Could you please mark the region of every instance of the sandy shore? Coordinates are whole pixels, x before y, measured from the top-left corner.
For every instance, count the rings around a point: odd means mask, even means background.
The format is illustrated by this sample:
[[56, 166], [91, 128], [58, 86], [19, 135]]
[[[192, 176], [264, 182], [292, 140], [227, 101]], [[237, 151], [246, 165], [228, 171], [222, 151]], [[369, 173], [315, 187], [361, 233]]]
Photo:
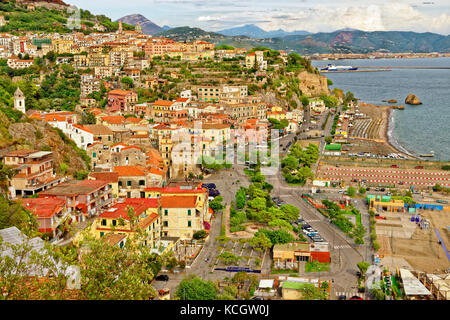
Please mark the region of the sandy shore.
[[394, 126], [393, 119], [393, 112], [396, 106], [386, 105], [375, 105], [361, 102], [359, 105], [359, 108], [361, 112], [368, 115], [373, 119], [382, 119], [382, 124], [381, 124], [379, 133], [380, 135], [379, 139], [395, 153], [398, 153], [406, 157], [418, 159], [417, 157], [409, 153], [405, 150], [400, 147], [394, 140], [392, 131]]

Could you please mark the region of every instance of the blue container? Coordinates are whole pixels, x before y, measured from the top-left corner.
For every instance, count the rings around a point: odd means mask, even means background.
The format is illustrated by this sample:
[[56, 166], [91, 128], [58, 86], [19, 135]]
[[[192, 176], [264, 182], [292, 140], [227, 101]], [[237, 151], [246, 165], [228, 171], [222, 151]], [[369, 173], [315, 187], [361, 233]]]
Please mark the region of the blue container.
[[415, 221], [415, 217], [413, 214], [411, 217], [411, 222], [414, 222]]
[[416, 219], [415, 220], [417, 224], [420, 220], [420, 216], [416, 216]]

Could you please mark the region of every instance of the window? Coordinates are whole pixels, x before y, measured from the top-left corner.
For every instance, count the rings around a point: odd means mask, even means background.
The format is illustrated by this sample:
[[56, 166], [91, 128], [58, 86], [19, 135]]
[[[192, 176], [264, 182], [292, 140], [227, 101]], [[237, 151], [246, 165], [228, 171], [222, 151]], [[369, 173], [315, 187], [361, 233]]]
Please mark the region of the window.
[[145, 184], [145, 180], [139, 180], [139, 184], [140, 186], [144, 186]]
[[104, 232], [100, 232], [100, 237], [103, 237], [104, 236]]
[[188, 221], [188, 227], [191, 227], [191, 221]]
[[93, 152], [93, 158], [96, 158], [96, 152]]
[[123, 183], [122, 181], [119, 181], [118, 184], [120, 187], [124, 184]]
[[104, 226], [108, 225], [107, 224], [107, 220], [106, 219], [102, 219], [101, 225]]
[[168, 211], [166, 208], [164, 211], [164, 215], [167, 216], [168, 215]]
[[188, 214], [190, 217], [191, 213], [191, 209], [188, 209]]
[[168, 221], [164, 221], [163, 225], [164, 227], [168, 227]]
[[115, 226], [117, 225], [117, 221], [116, 220], [112, 220], [112, 225]]
[[131, 181], [127, 181], [127, 186], [131, 186]]

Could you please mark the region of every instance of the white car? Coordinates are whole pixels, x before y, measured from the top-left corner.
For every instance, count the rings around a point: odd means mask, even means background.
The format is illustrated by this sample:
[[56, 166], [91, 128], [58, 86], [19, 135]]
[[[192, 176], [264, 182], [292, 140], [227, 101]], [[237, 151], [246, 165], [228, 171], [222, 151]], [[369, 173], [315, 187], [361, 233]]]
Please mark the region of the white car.
[[208, 201], [214, 201], [214, 197], [210, 197], [212, 196], [208, 197]]

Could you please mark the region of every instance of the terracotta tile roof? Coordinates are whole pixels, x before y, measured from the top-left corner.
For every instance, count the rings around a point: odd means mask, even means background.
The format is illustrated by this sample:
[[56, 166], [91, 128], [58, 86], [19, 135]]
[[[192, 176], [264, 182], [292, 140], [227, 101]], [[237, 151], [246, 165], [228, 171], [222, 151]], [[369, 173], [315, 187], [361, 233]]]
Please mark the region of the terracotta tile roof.
[[195, 196], [186, 196], [182, 195], [184, 196], [162, 196], [160, 197], [161, 205], [162, 208], [195, 208], [197, 201], [197, 197]]
[[132, 123], [138, 123], [142, 121], [144, 119], [139, 118], [129, 117], [124, 121]]
[[63, 209], [65, 205], [65, 200], [57, 198], [26, 198], [22, 200], [23, 206], [25, 208], [31, 212], [39, 218], [50, 218]]
[[176, 98], [176, 101], [179, 102], [185, 102], [189, 100], [188, 98]]
[[33, 153], [38, 152], [37, 150], [29, 149], [22, 149], [20, 150], [12, 151], [6, 154], [5, 156], [14, 157], [25, 157]]
[[130, 176], [144, 176], [147, 174], [146, 173], [142, 168], [135, 166], [118, 166], [114, 167], [114, 172], [117, 172], [119, 175], [119, 177]]
[[82, 125], [74, 124], [73, 123], [73, 127], [77, 128], [81, 130], [89, 133], [94, 133], [91, 130]]
[[121, 95], [125, 96], [133, 93], [133, 91], [126, 90], [114, 89], [109, 92], [109, 94], [116, 95]]
[[149, 173], [162, 176], [164, 175], [164, 172], [158, 169], [154, 168], [149, 168], [148, 171]]
[[174, 194], [193, 193], [205, 193], [207, 192], [205, 188], [198, 187], [189, 189], [187, 188], [182, 188], [179, 186], [175, 186], [177, 187], [153, 187], [145, 188], [144, 191], [158, 191], [162, 193], [163, 194]]
[[98, 124], [93, 124], [89, 125], [85, 125], [84, 127], [90, 130], [93, 134], [98, 135], [111, 135], [113, 134], [112, 130], [108, 127], [104, 125]]
[[81, 181], [74, 181], [62, 183], [49, 189], [40, 192], [39, 195], [40, 198], [44, 198], [49, 195], [72, 195], [85, 194], [89, 194], [103, 187], [110, 183], [102, 180], [83, 180]]
[[99, 219], [104, 218], [113, 218], [117, 219], [117, 218], [121, 217], [126, 220], [129, 220], [127, 208], [131, 206], [134, 210], [137, 217], [148, 209], [153, 208], [159, 208], [159, 203], [158, 199], [140, 198], [127, 198], [124, 202], [118, 203], [111, 207], [107, 210], [102, 213], [99, 217]]
[[93, 178], [96, 180], [101, 180], [109, 182], [118, 182], [118, 180], [119, 174], [116, 172], [91, 172], [89, 175], [89, 177]]
[[174, 103], [173, 101], [159, 100], [155, 102], [154, 101], [153, 105], [164, 106], [170, 106]]
[[107, 122], [111, 124], [121, 124], [125, 122], [125, 118], [122, 116], [105, 116], [100, 118], [102, 119], [100, 120]]
[[116, 245], [126, 238], [126, 235], [124, 234], [118, 234], [110, 233], [101, 238], [103, 241], [110, 245]]

